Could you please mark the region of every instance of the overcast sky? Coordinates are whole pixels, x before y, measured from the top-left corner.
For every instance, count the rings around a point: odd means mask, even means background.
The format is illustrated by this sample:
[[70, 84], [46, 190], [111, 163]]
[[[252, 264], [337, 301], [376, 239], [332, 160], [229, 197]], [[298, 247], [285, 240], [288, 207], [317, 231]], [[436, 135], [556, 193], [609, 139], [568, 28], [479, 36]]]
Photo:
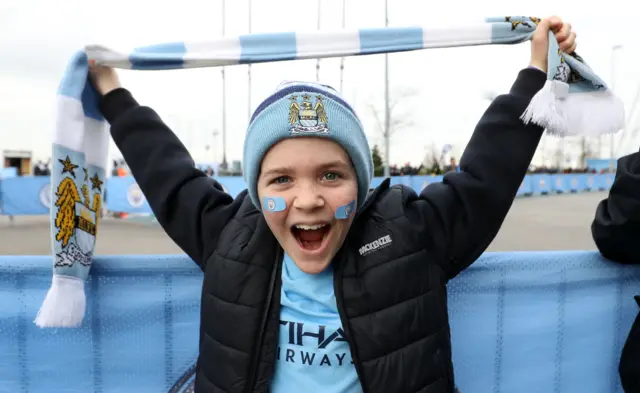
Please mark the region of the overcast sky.
[[[105, 2], [88, 2], [80, 0], [0, 0], [0, 148], [33, 150], [36, 157], [48, 157], [56, 88], [71, 55], [86, 44], [102, 44], [117, 48], [127, 48], [167, 42], [215, 39], [222, 35], [221, 0], [112, 0]], [[428, 50], [390, 55], [390, 74], [393, 99], [401, 101], [399, 115], [414, 125], [395, 134], [391, 147], [391, 162], [421, 162], [426, 147], [434, 143], [439, 148], [445, 143], [465, 144], [488, 102], [485, 97], [488, 91], [506, 92], [520, 69], [528, 64], [529, 43], [518, 45]], [[545, 16], [556, 14], [570, 22], [578, 34], [579, 52], [606, 82], [611, 83], [611, 47], [615, 44], [625, 45], [615, 56], [615, 89], [629, 107], [640, 82], [640, 44], [636, 14], [631, 1], [613, 0], [598, 3], [598, 9], [587, 8], [578, 0], [539, 0], [534, 2], [455, 0], [434, 3], [421, 0], [389, 0], [390, 26], [458, 24], [506, 14]], [[221, 129], [221, 69], [208, 69], [148, 72], [120, 71], [121, 79], [140, 102], [157, 110], [173, 127], [198, 160], [221, 158], [221, 135], [214, 139], [213, 132]], [[384, 80], [383, 55], [347, 58], [344, 75], [344, 96], [356, 107], [364, 121], [371, 144], [382, 143], [370, 106], [383, 109]], [[317, 1], [253, 0], [252, 32], [308, 31], [317, 29]], [[242, 144], [248, 119], [247, 66], [227, 67], [227, 156], [230, 161], [241, 159]], [[315, 60], [253, 65], [252, 109], [283, 80], [315, 80]], [[384, 0], [347, 0], [347, 29], [384, 26]], [[226, 35], [245, 35], [249, 29], [247, 0], [226, 0]], [[342, 22], [342, 0], [322, 0], [321, 29], [340, 29]], [[339, 88], [339, 58], [321, 61], [321, 81]], [[207, 154], [204, 146], [214, 146]], [[405, 97], [410, 90], [416, 92], [410, 97]], [[120, 153], [112, 147], [112, 156]]]

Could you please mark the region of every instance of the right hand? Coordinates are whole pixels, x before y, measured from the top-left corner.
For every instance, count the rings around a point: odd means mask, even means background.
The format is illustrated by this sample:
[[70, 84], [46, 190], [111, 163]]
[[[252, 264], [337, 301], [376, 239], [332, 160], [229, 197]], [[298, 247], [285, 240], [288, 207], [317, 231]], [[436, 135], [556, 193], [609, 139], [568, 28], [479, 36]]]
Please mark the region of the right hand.
[[95, 60], [89, 60], [89, 77], [95, 89], [97, 90], [99, 94], [103, 96], [116, 89], [122, 87], [118, 76], [116, 72], [113, 68], [100, 66], [96, 65]]
[[538, 68], [546, 72], [548, 67], [549, 31], [553, 32], [555, 37], [558, 42], [559, 49], [565, 53], [570, 55], [576, 50], [576, 33], [572, 31], [571, 24], [564, 22], [557, 15], [543, 20], [538, 24], [531, 41], [531, 58], [530, 65]]

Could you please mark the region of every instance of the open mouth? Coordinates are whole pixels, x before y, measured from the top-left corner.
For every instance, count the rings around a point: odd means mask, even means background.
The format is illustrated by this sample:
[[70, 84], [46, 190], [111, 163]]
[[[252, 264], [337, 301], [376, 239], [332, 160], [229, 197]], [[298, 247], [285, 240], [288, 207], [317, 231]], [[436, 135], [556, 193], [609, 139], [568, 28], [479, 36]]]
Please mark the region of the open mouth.
[[327, 224], [317, 224], [315, 225], [296, 225], [292, 226], [291, 231], [301, 248], [306, 251], [315, 251], [321, 249], [324, 245], [329, 233], [331, 229], [331, 225]]

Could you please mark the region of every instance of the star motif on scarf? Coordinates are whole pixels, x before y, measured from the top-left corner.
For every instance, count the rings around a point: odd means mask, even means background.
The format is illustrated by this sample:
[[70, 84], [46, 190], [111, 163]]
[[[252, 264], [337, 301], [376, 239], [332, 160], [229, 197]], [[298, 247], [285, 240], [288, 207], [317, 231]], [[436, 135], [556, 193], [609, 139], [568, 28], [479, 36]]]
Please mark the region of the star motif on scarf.
[[74, 170], [78, 168], [78, 165], [73, 164], [70, 159], [68, 155], [67, 155], [65, 159], [66, 160], [58, 159], [58, 161], [63, 165], [62, 174], [69, 172], [75, 179], [75, 174]]

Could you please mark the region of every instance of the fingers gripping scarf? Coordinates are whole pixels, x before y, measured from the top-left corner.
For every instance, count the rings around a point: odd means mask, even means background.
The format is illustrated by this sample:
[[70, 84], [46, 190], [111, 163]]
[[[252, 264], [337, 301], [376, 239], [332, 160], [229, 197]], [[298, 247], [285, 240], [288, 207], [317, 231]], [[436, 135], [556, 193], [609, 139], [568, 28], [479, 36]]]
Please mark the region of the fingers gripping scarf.
[[[142, 70], [159, 70], [222, 66], [301, 59], [352, 56], [436, 48], [521, 43], [530, 40], [540, 19], [530, 17], [501, 17], [487, 19], [486, 23], [458, 28], [383, 28], [336, 32], [255, 34], [202, 42], [185, 42], [155, 45], [124, 53], [95, 45], [87, 46], [72, 59], [60, 85], [57, 97], [57, 120], [53, 140], [51, 183], [52, 187], [51, 236], [53, 251], [53, 282], [35, 322], [40, 327], [71, 327], [81, 325], [85, 310], [84, 283], [90, 271], [100, 219], [100, 213], [104, 192], [109, 140], [106, 123], [98, 110], [97, 96], [87, 79], [89, 58], [101, 64], [118, 68]], [[522, 117], [523, 122], [538, 124], [554, 135], [598, 135], [616, 132], [623, 127], [624, 112], [623, 105], [579, 56], [562, 54], [551, 32], [547, 83], [534, 97]]]

